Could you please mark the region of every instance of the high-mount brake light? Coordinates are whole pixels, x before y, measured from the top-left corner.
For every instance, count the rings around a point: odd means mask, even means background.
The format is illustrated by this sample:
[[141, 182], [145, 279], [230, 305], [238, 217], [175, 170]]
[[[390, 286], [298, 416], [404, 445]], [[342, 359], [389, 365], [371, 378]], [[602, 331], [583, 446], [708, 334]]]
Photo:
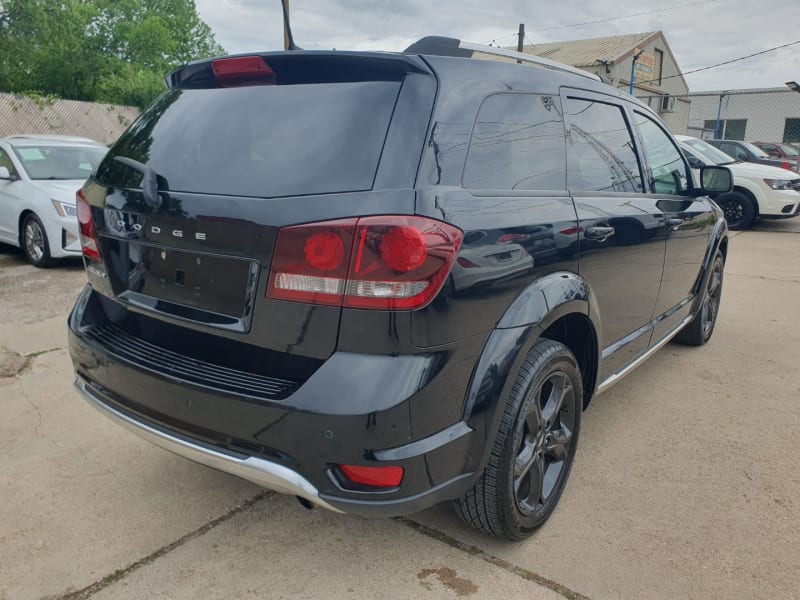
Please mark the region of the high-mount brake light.
[[346, 307], [385, 310], [412, 310], [424, 307], [437, 295], [444, 283], [457, 256], [463, 237], [462, 232], [453, 226], [429, 218], [414, 216], [379, 216], [330, 221], [283, 228], [279, 231], [273, 255], [267, 292], [267, 298]]
[[225, 87], [232, 87], [248, 85], [271, 85], [276, 83], [275, 73], [261, 56], [244, 56], [218, 59], [211, 62], [211, 66], [216, 82]]
[[91, 213], [91, 207], [81, 189], [76, 193], [76, 203], [79, 228], [79, 234], [81, 242], [82, 252], [85, 257], [95, 262], [101, 262], [98, 240]]

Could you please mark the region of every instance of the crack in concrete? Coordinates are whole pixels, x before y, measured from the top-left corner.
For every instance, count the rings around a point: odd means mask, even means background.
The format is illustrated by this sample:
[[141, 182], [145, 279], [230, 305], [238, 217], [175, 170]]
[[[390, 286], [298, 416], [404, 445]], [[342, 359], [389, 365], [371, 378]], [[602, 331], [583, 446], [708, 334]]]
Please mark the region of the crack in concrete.
[[66, 346], [62, 346], [60, 347], [56, 347], [49, 349], [38, 351], [33, 352], [25, 355], [25, 356], [30, 358], [34, 358], [50, 353], [66, 349]]
[[18, 386], [22, 396], [33, 409], [36, 413], [37, 417], [37, 423], [34, 432], [37, 437], [43, 438], [41, 433], [41, 429], [43, 422], [43, 416], [41, 411], [39, 407], [31, 400], [26, 391], [21, 380], [17, 380]]
[[725, 276], [744, 277], [754, 279], [759, 279], [769, 281], [781, 282], [788, 283], [800, 283], [800, 280], [792, 279], [784, 279], [764, 276], [754, 275], [744, 273], [740, 273], [729, 271], [725, 271]]
[[235, 516], [249, 509], [262, 500], [275, 494], [271, 490], [265, 490], [228, 511], [222, 515], [174, 541], [162, 547], [150, 554], [123, 568], [115, 571], [83, 589], [57, 596], [54, 600], [86, 600], [106, 588], [120, 581], [132, 573], [148, 565], [190, 541], [199, 537]]
[[446, 534], [406, 517], [394, 517], [395, 521], [407, 526], [422, 534], [441, 542], [453, 548], [461, 551], [507, 571], [517, 576], [551, 590], [570, 600], [591, 600], [587, 597], [556, 582], [539, 575], [529, 570], [490, 554], [479, 548], [456, 539]]

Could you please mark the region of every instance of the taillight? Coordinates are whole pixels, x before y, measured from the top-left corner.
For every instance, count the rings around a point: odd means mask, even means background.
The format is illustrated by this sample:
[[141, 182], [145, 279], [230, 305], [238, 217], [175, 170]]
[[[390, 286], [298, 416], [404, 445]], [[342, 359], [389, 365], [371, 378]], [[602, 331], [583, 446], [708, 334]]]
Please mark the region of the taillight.
[[781, 165], [782, 168], [787, 169], [791, 169], [792, 165], [788, 162], [782, 162]]
[[76, 195], [76, 202], [80, 237], [83, 255], [87, 258], [95, 262], [100, 262], [101, 260], [96, 232], [93, 222], [90, 205], [84, 195], [82, 190], [79, 190]]
[[356, 308], [387, 310], [413, 310], [427, 305], [439, 292], [456, 258], [463, 236], [459, 229], [436, 220], [415, 216], [380, 216], [331, 221], [283, 228], [279, 232], [273, 256], [267, 293], [268, 298]]
[[275, 73], [259, 55], [218, 59], [211, 62], [211, 66], [216, 82], [225, 87], [233, 87], [247, 85], [270, 85], [275, 84]]
[[578, 227], [569, 227], [559, 231], [559, 233], [566, 235], [575, 235], [583, 231], [583, 229]]
[[497, 241], [498, 244], [502, 244], [521, 243], [530, 239], [530, 235], [517, 233], [510, 234], [505, 234], [500, 236]]
[[479, 268], [479, 265], [468, 259], [464, 257], [458, 257], [457, 262], [461, 267], [466, 268]]

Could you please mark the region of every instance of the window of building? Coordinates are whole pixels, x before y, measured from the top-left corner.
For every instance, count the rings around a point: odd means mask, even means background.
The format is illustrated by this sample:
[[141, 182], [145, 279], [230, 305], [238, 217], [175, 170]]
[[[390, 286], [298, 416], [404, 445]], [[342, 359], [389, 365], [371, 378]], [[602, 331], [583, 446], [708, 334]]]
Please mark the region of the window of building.
[[650, 118], [640, 113], [635, 112], [635, 121], [641, 135], [643, 148], [650, 166], [650, 183], [651, 191], [656, 194], [687, 195], [689, 188], [689, 176], [687, 172], [686, 165], [678, 149], [668, 135]]
[[558, 97], [527, 94], [497, 94], [488, 97], [481, 106], [471, 138], [463, 179], [464, 186], [469, 189], [500, 190], [553, 190], [566, 188], [565, 137], [563, 118]]
[[664, 51], [655, 48], [654, 53], [654, 71], [652, 79], [660, 86], [662, 83], [662, 74]]
[[631, 133], [622, 108], [616, 105], [570, 97], [566, 109], [569, 126], [568, 145], [569, 166], [568, 171], [568, 188], [576, 190], [614, 192], [642, 192], [642, 179]]
[[[747, 126], [747, 119], [729, 119], [720, 121], [718, 139], [744, 140]], [[716, 132], [717, 121], [715, 120], [705, 120], [704, 124], [704, 128], [712, 132]]]
[[800, 118], [787, 118], [785, 124], [785, 128], [782, 142], [793, 143], [800, 142]]

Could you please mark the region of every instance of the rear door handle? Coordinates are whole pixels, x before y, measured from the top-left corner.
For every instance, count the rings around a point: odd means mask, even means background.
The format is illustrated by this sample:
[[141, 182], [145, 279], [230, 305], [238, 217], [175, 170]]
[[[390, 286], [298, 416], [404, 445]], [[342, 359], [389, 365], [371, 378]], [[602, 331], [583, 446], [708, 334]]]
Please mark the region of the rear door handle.
[[588, 239], [603, 241], [611, 236], [615, 235], [615, 228], [608, 226], [595, 226], [586, 228], [584, 236]]

